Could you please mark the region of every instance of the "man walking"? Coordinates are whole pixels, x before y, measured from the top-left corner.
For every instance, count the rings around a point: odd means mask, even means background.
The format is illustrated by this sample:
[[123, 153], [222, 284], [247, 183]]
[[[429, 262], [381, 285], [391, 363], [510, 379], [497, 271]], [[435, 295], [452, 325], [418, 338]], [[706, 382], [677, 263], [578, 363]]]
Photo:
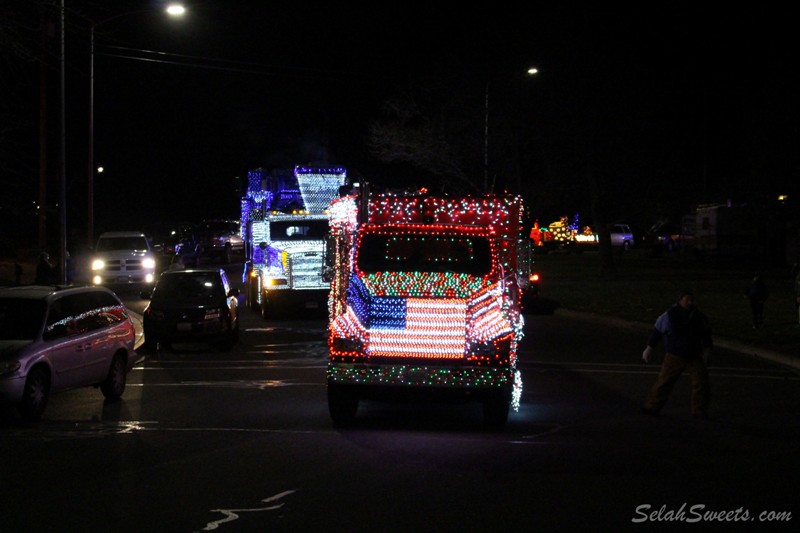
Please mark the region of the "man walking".
[[678, 301], [658, 317], [642, 356], [646, 363], [650, 361], [653, 350], [663, 338], [666, 352], [657, 380], [651, 389], [642, 409], [643, 414], [657, 416], [668, 399], [673, 387], [684, 370], [690, 373], [692, 382], [691, 411], [695, 417], [707, 418], [710, 397], [708, 372], [706, 365], [712, 346], [711, 328], [705, 315], [694, 306], [693, 291], [685, 289], [680, 291]]

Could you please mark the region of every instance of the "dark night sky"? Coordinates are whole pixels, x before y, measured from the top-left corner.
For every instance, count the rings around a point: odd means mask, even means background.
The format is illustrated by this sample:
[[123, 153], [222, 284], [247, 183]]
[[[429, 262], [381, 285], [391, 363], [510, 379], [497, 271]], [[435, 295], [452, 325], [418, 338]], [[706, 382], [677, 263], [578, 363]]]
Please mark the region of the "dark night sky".
[[[527, 195], [553, 176], [568, 182], [584, 171], [566, 140], [594, 139], [592, 157], [603, 180], [623, 189], [631, 185], [651, 205], [680, 190], [696, 201], [701, 180], [705, 199], [732, 197], [756, 188], [759, 193], [796, 192], [798, 129], [798, 66], [790, 46], [795, 33], [789, 13], [758, 6], [721, 9], [685, 2], [628, 7], [562, 2], [552, 4], [487, 2], [472, 7], [453, 3], [446, 7], [424, 3], [335, 3], [198, 0], [184, 3], [190, 11], [182, 21], [167, 20], [157, 11], [125, 14], [98, 27], [95, 94], [95, 160], [107, 170], [96, 182], [97, 228], [116, 225], [120, 217], [139, 223], [238, 214], [235, 176], [244, 177], [248, 169], [322, 161], [348, 168], [351, 173], [379, 183], [392, 172], [369, 155], [364, 142], [369, 124], [380, 116], [380, 103], [423, 77], [458, 72], [482, 88], [490, 78], [494, 87], [531, 64], [541, 70], [526, 92], [525, 108], [537, 122], [536, 138], [542, 153], [518, 188]], [[66, 0], [76, 12], [76, 25], [68, 42], [68, 175], [78, 181], [71, 188], [74, 224], [81, 225], [86, 166], [87, 38], [79, 23], [83, 15], [96, 21], [158, 5], [146, 0], [99, 2]], [[541, 209], [570, 209], [569, 186], [530, 200]], [[158, 63], [115, 57], [123, 52], [108, 45], [167, 52]], [[643, 216], [621, 203], [618, 216]]]

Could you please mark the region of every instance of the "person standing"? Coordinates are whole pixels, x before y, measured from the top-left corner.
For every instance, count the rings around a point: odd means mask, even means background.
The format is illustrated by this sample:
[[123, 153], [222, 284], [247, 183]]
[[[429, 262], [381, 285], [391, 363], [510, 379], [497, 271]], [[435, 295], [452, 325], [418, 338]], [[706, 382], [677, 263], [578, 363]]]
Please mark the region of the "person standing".
[[36, 268], [35, 279], [35, 284], [44, 285], [50, 285], [56, 283], [56, 274], [55, 267], [50, 262], [50, 255], [46, 252], [41, 252], [39, 256], [39, 261]]
[[751, 311], [753, 324], [752, 325], [753, 329], [757, 329], [763, 325], [763, 317], [764, 305], [768, 297], [769, 292], [767, 287], [760, 275], [755, 275], [752, 281], [744, 291], [744, 295], [748, 299]]
[[691, 376], [692, 383], [691, 398], [691, 411], [694, 417], [707, 418], [710, 399], [710, 391], [708, 371], [706, 366], [712, 347], [712, 330], [707, 317], [695, 307], [693, 292], [687, 288], [679, 292], [678, 301], [657, 318], [642, 357], [645, 363], [650, 362], [655, 347], [663, 339], [666, 352], [656, 381], [650, 390], [642, 409], [643, 414], [657, 416], [665, 404], [677, 380], [685, 369]]

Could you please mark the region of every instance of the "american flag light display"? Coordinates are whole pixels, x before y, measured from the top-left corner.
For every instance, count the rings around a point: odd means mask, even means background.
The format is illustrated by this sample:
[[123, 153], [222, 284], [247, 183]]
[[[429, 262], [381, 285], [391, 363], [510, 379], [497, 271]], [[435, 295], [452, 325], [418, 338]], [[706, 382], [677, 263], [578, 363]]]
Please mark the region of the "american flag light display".
[[[329, 380], [344, 383], [481, 388], [512, 384], [518, 399], [521, 383], [515, 369], [517, 342], [522, 336], [522, 318], [517, 301], [511, 295], [517, 264], [515, 239], [520, 235], [522, 210], [520, 198], [502, 197], [459, 198], [381, 195], [370, 198], [367, 223], [358, 226], [358, 200], [353, 196], [334, 201], [329, 210], [332, 233], [337, 238], [336, 273], [331, 292], [329, 340], [331, 359], [328, 372]], [[447, 256], [448, 251], [464, 244], [478, 244], [488, 240], [491, 260], [486, 268], [471, 269], [479, 254], [474, 251], [463, 258]], [[372, 253], [368, 261], [360, 257], [369, 236], [384, 239], [386, 252], [380, 258], [374, 253], [381, 248], [371, 241]], [[414, 262], [410, 255], [423, 248], [427, 256]]]

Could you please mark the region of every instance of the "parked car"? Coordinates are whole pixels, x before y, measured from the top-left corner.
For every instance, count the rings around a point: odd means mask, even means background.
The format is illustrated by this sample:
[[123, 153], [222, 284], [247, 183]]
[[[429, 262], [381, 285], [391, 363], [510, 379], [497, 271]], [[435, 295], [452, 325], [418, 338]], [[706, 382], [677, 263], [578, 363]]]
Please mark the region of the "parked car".
[[155, 281], [156, 265], [155, 255], [151, 249], [150, 242], [145, 233], [136, 231], [103, 232], [99, 237], [95, 248], [91, 264], [92, 284], [99, 285], [151, 284]]
[[216, 344], [223, 349], [229, 349], [239, 340], [238, 289], [232, 288], [224, 269], [202, 268], [201, 269], [171, 270], [161, 274], [152, 292], [143, 291], [141, 297], [150, 300], [143, 313], [143, 324], [145, 348], [152, 351], [169, 346], [172, 342], [208, 342]]
[[0, 289], [0, 400], [16, 405], [25, 419], [38, 420], [44, 411], [51, 393], [87, 386], [99, 387], [106, 399], [118, 399], [125, 391], [127, 375], [138, 359], [134, 351], [135, 331], [133, 322], [122, 302], [113, 292], [103, 287], [81, 286], [60, 287], [30, 285]]
[[234, 254], [244, 255], [244, 241], [241, 235], [239, 220], [225, 220], [215, 219], [213, 220], [205, 220], [199, 224], [195, 229], [195, 235], [202, 249], [201, 254], [212, 259], [217, 259], [226, 264], [230, 263]]
[[612, 247], [618, 247], [625, 251], [626, 251], [633, 247], [635, 243], [635, 239], [632, 230], [628, 224], [615, 223], [610, 225], [609, 229], [610, 231], [610, 241]]
[[688, 247], [693, 243], [694, 235], [693, 224], [685, 221], [679, 224], [667, 221], [663, 221], [655, 224], [649, 229], [645, 237], [645, 241], [648, 246], [669, 252], [678, 251]]
[[178, 223], [174, 224], [168, 224], [158, 228], [153, 232], [152, 237], [153, 249], [155, 253], [160, 253], [170, 259], [176, 252], [176, 246], [184, 240], [188, 238], [193, 238], [194, 232], [194, 228], [192, 224], [186, 223]]

